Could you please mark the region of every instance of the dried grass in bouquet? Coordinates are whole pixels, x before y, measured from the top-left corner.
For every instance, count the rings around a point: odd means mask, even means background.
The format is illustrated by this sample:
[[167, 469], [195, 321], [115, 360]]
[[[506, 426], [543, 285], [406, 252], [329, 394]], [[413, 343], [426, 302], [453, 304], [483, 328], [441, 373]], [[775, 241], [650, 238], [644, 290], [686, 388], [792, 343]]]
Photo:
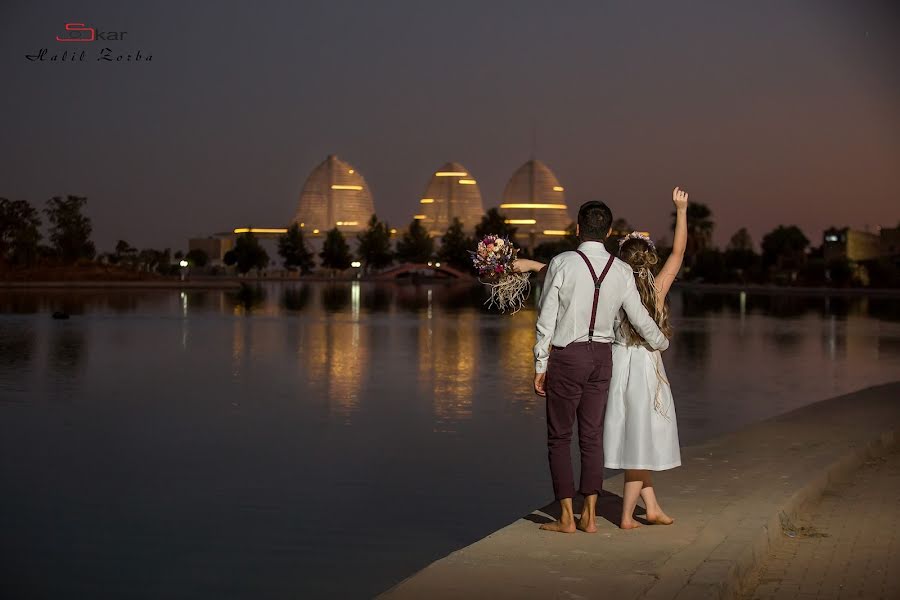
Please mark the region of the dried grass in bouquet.
[[493, 235], [487, 235], [479, 242], [476, 251], [470, 251], [475, 269], [478, 271], [480, 281], [489, 287], [490, 295], [486, 303], [490, 307], [496, 307], [502, 312], [516, 312], [523, 307], [530, 291], [529, 274], [515, 271], [514, 266], [518, 251], [508, 239]]

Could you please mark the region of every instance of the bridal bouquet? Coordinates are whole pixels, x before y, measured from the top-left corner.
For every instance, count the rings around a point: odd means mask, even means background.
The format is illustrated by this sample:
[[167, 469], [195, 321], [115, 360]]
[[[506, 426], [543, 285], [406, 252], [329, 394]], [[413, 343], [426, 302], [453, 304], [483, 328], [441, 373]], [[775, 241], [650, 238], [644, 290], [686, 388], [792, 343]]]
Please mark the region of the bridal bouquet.
[[474, 267], [478, 272], [480, 281], [490, 288], [490, 296], [486, 303], [491, 307], [496, 306], [503, 312], [510, 310], [514, 313], [521, 309], [530, 292], [530, 286], [528, 273], [522, 273], [515, 270], [513, 264], [517, 257], [518, 250], [508, 239], [493, 235], [486, 235], [478, 244], [476, 251], [470, 251]]

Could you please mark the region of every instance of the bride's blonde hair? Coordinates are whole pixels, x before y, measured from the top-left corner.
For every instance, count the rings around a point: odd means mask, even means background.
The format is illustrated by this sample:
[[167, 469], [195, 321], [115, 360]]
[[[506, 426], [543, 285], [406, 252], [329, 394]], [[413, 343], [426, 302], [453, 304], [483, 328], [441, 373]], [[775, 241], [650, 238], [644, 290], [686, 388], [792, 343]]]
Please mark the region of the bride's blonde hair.
[[[643, 304], [654, 319], [662, 332], [667, 338], [671, 338], [672, 330], [669, 320], [669, 313], [667, 303], [665, 299], [658, 303], [655, 279], [660, 267], [660, 259], [652, 242], [648, 238], [628, 236], [620, 245], [619, 258], [631, 266], [634, 275], [637, 288]], [[629, 345], [640, 345], [645, 341], [625, 316], [620, 325]]]

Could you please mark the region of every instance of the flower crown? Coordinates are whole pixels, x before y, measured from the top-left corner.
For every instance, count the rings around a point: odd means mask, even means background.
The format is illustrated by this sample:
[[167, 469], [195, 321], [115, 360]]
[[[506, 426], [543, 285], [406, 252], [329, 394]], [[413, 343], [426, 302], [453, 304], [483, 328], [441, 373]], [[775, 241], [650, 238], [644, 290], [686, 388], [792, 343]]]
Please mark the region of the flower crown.
[[635, 231], [623, 237], [619, 241], [619, 247], [620, 249], [625, 242], [630, 239], [639, 239], [645, 241], [649, 245], [651, 250], [655, 251], [655, 243], [651, 240], [647, 234], [640, 232]]

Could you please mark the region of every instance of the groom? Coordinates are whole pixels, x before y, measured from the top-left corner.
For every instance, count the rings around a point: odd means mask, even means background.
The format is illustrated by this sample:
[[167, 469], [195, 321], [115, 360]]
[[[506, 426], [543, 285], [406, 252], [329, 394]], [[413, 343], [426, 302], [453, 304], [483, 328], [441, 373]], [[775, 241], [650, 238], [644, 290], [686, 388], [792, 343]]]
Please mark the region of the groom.
[[664, 350], [668, 347], [668, 341], [642, 304], [630, 266], [607, 253], [603, 243], [611, 231], [612, 213], [605, 203], [592, 201], [580, 206], [575, 233], [582, 242], [576, 251], [563, 252], [550, 262], [546, 273], [536, 329], [534, 389], [538, 395], [545, 396], [550, 468], [555, 497], [561, 504], [560, 520], [540, 526], [543, 530], [572, 533], [576, 530], [572, 501], [576, 491], [570, 456], [570, 447], [574, 422], [577, 416], [581, 457], [580, 493], [586, 498], [577, 528], [590, 533], [596, 532], [596, 504], [603, 477], [603, 424], [612, 369], [611, 343], [614, 339], [613, 323], [621, 307], [635, 328], [653, 349]]

